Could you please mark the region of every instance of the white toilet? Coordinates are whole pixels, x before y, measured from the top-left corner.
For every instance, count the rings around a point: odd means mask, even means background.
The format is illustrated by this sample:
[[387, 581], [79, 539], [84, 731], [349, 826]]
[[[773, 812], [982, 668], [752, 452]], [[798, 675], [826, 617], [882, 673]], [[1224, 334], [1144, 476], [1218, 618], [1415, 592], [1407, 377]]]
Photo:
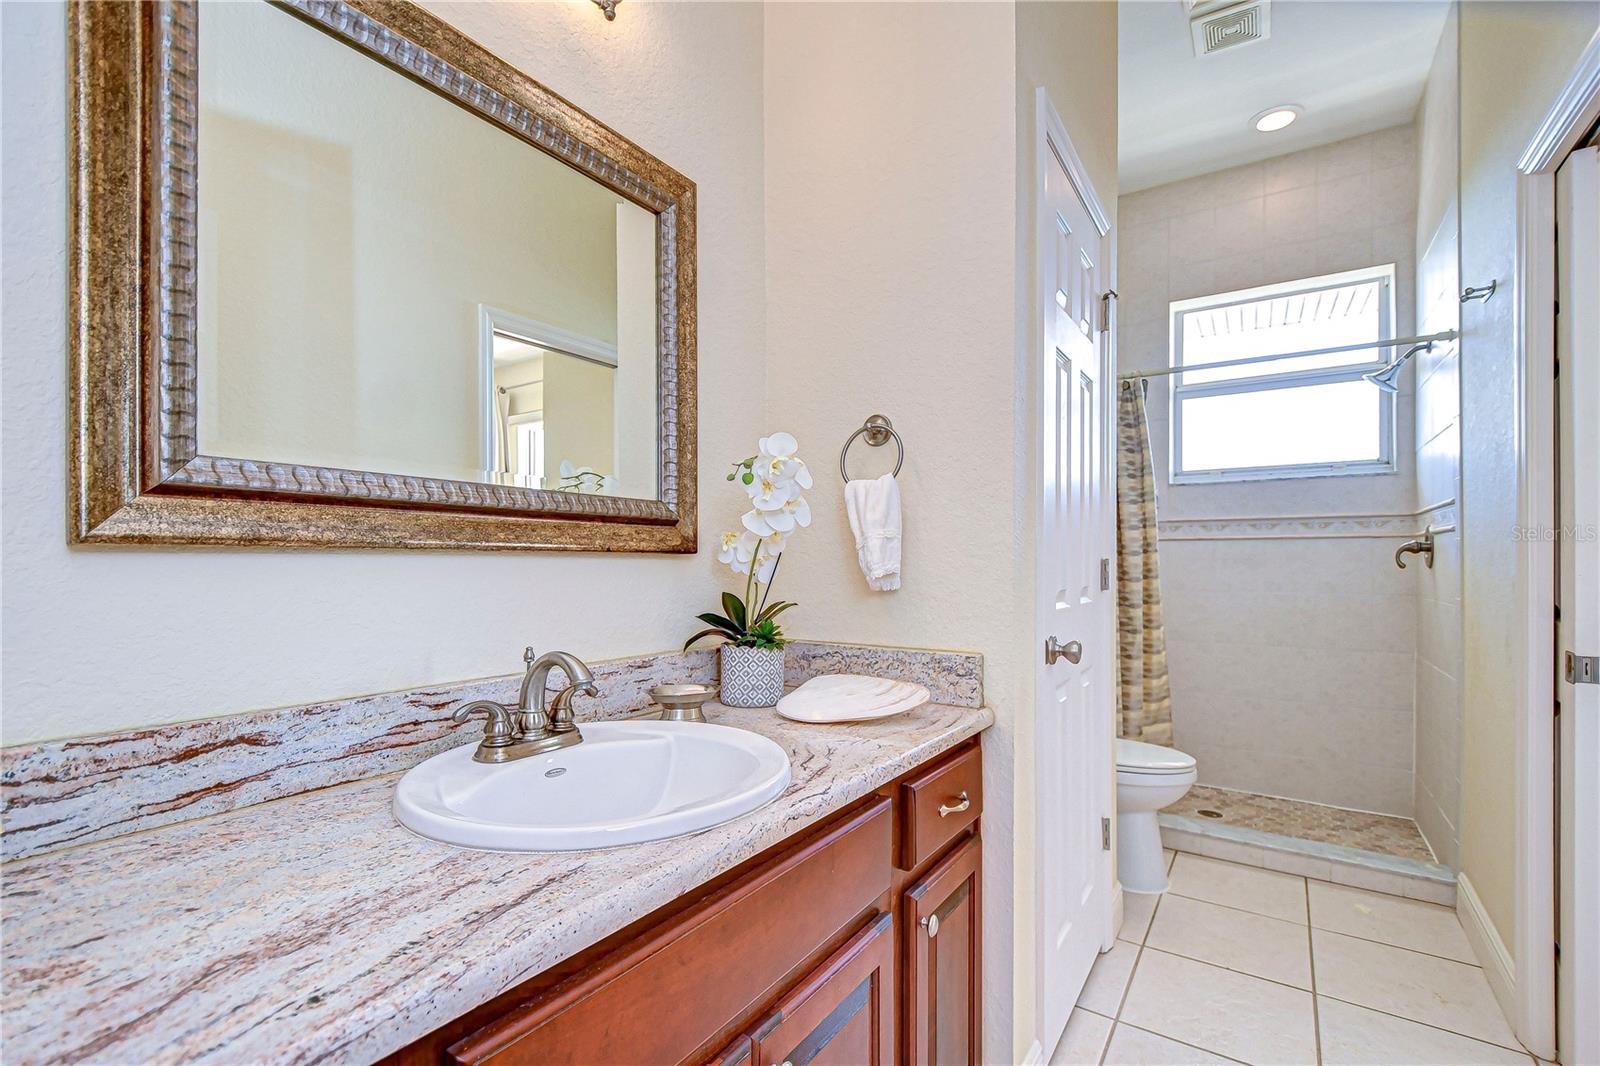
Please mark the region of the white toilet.
[[1168, 886], [1157, 815], [1160, 810], [1177, 802], [1197, 780], [1196, 760], [1192, 756], [1168, 747], [1120, 738], [1116, 741], [1117, 780], [1118, 878], [1125, 892], [1158, 893], [1166, 891]]

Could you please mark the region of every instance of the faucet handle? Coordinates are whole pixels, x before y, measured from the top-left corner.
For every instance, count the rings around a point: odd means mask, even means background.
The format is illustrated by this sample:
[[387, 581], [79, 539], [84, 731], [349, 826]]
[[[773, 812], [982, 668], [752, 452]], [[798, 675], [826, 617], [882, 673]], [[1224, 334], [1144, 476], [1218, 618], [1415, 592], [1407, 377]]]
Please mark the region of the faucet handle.
[[523, 661], [527, 664], [532, 664], [537, 660], [538, 656], [533, 646], [526, 646], [524, 652]]
[[561, 689], [553, 699], [549, 712], [549, 730], [553, 733], [569, 732], [577, 728], [573, 719], [572, 701], [575, 695], [582, 694], [593, 696], [598, 695], [598, 687], [591, 681], [581, 681]]
[[476, 712], [481, 712], [485, 719], [484, 736], [480, 746], [492, 748], [510, 746], [515, 740], [511, 710], [498, 702], [487, 700], [478, 700], [462, 705], [453, 712], [452, 719], [457, 723], [464, 723]]

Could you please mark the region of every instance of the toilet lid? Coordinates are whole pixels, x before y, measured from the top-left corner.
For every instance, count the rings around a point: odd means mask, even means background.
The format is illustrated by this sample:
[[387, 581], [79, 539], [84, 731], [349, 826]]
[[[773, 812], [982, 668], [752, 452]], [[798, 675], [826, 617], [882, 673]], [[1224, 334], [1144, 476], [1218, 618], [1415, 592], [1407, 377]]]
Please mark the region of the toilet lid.
[[1149, 743], [1118, 738], [1116, 742], [1116, 761], [1119, 769], [1135, 770], [1145, 773], [1164, 773], [1171, 774], [1182, 773], [1195, 769], [1196, 763], [1194, 757], [1175, 749]]

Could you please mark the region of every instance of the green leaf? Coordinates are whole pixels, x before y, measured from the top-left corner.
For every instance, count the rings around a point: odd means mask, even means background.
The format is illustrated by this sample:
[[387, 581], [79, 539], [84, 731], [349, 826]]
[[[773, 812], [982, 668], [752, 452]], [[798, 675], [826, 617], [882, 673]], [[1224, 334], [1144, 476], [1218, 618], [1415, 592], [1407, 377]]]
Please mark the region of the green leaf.
[[744, 632], [744, 628], [721, 616], [710, 612], [697, 615], [698, 619], [734, 636], [739, 636]]
[[786, 610], [798, 604], [788, 601], [780, 601], [769, 605], [758, 617], [757, 622], [762, 623], [770, 621]]
[[726, 616], [736, 625], [742, 628], [746, 625], [746, 607], [742, 600], [731, 592], [723, 592], [722, 597], [722, 603], [724, 607]]
[[691, 645], [704, 638], [710, 636], [717, 636], [726, 638], [727, 634], [722, 630], [713, 628], [704, 630], [697, 633], [688, 639], [683, 646], [684, 650], [688, 650]]

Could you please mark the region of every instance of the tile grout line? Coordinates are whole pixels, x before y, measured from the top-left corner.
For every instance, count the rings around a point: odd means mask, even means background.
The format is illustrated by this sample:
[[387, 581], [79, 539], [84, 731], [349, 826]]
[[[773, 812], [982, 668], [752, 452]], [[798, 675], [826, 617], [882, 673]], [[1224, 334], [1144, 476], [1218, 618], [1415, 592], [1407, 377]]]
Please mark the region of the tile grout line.
[[1302, 886], [1305, 892], [1306, 920], [1306, 936], [1313, 1021], [1314, 1045], [1317, 1066], [1322, 1066], [1323, 1054], [1320, 1024], [1320, 1012], [1316, 981], [1316, 967], [1310, 899], [1309, 878], [1302, 878]]
[[[1421, 955], [1478, 969], [1483, 969], [1479, 964], [1383, 940], [1379, 940], [1325, 927], [1310, 925], [1309, 927], [1352, 939], [1381, 946], [1391, 947]], [[1169, 890], [1168, 894], [1192, 901], [1204, 903], [1241, 913], [1268, 919], [1290, 925], [1301, 925], [1302, 923], [1201, 897], [1186, 895], [1180, 892]], [[1319, 879], [1303, 878], [1307, 880], [1316, 880], [1320, 883], [1337, 884], [1333, 882], [1323, 882]], [[1411, 901], [1407, 897], [1393, 897], [1391, 898]], [[1428, 903], [1428, 901], [1415, 900], [1410, 902]], [[1378, 896], [1388, 894], [1373, 892]], [[1429, 906], [1441, 906], [1430, 902]], [[1336, 887], [1354, 887], [1340, 885]], [[1360, 891], [1374, 891], [1364, 889]]]
[[1121, 1016], [1137, 972], [1139, 962], [1144, 952], [1145, 944], [1165, 893], [1160, 893], [1153, 906], [1150, 921], [1146, 925], [1138, 944], [1133, 964], [1130, 968], [1129, 975], [1116, 1008], [1112, 1026], [1108, 1033], [1099, 1061], [1103, 1066], [1117, 1028], [1121, 1024]]
[[1403, 945], [1348, 933], [1341, 930], [1311, 925], [1313, 929], [1359, 942], [1392, 948], [1478, 970], [1483, 970], [1480, 964], [1434, 953]]
[[[1130, 970], [1129, 978], [1119, 1002], [1111, 1030], [1108, 1033], [1105, 1045], [1102, 1051], [1100, 1062], [1103, 1066], [1114, 1036], [1120, 1026], [1125, 1025], [1134, 1030], [1151, 1034], [1184, 1046], [1226, 1059], [1232, 1062], [1242, 1062], [1242, 1060], [1184, 1041], [1179, 1040], [1166, 1034], [1136, 1026], [1122, 1021], [1121, 1016], [1137, 972], [1138, 965], [1142, 958], [1160, 906], [1170, 892], [1170, 874], [1178, 856], [1176, 851], [1169, 863], [1166, 872], [1169, 879], [1169, 890], [1160, 893], [1153, 908], [1150, 920], [1138, 945], [1139, 950], [1135, 958], [1134, 965]], [[1160, 949], [1149, 948], [1159, 954], [1167, 954], [1176, 955], [1176, 953], [1164, 952]], [[1203, 960], [1190, 960], [1198, 962]]]
[[1229, 1056], [1186, 1041], [1183, 1041], [1151, 1029], [1135, 1026], [1130, 1023], [1116, 1023], [1120, 1026], [1123, 1025], [1135, 1031], [1152, 1035], [1181, 1046], [1223, 1059], [1229, 1062], [1239, 1063], [1243, 1066], [1250, 1066], [1246, 1061]]
[[1322, 998], [1396, 1019], [1455, 1036], [1491, 1047], [1523, 1054], [1532, 1054], [1520, 1045], [1514, 1048], [1493, 1040], [1460, 1032], [1429, 1022], [1399, 1014], [1366, 1004], [1325, 993], [1318, 993]]
[[[1364, 1003], [1351, 1000], [1284, 982], [1245, 971], [1234, 969], [1213, 961], [1202, 959], [1161, 948], [1147, 946], [1150, 952], [1183, 959], [1230, 973], [1252, 978], [1282, 988], [1310, 995], [1313, 999], [1314, 1013], [1317, 1009], [1315, 1003], [1316, 999], [1323, 998], [1417, 1025], [1493, 1047], [1520, 1053], [1528, 1054], [1525, 1048], [1519, 1047], [1512, 1048], [1502, 1043], [1450, 1029], [1446, 1027], [1403, 1015]], [[1143, 1028], [1120, 1021], [1121, 1008], [1119, 1004], [1116, 1024], [1127, 1024], [1134, 1028]], [[1168, 1039], [1176, 1039], [1154, 1030], [1145, 1030]], [[1223, 1054], [1197, 1045], [1190, 1045], [1213, 1054]], [[1320, 1053], [1320, 1025], [1318, 1025], [1318, 1040]], [[1311, 953], [1313, 970], [1315, 966], [1313, 949]], [[1140, 959], [1146, 946], [1141, 946]], [[1132, 980], [1130, 974], [1129, 989]], [[1127, 995], [1124, 991], [1124, 1001]]]

